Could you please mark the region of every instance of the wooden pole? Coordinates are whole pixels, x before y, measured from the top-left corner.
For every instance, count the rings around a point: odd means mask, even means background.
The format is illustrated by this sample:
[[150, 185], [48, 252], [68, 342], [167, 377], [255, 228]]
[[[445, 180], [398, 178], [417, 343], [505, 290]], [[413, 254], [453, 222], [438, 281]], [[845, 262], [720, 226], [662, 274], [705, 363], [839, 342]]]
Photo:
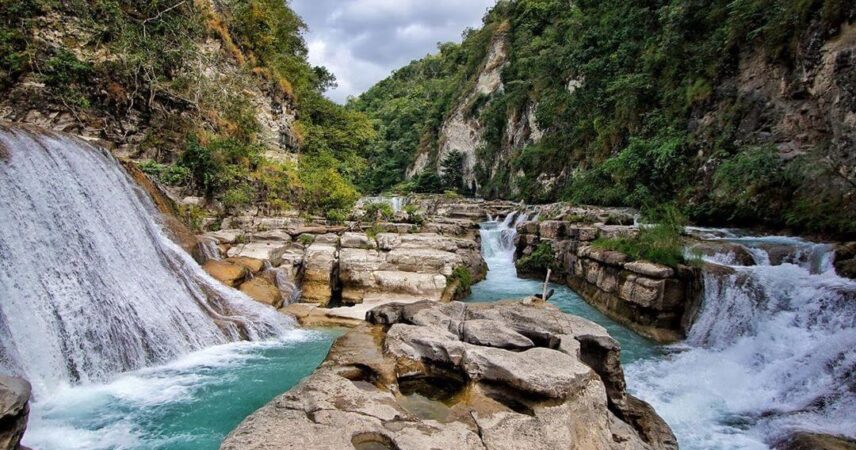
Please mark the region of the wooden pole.
[[548, 269], [543, 289], [542, 298], [541, 296], [542, 301], [546, 302], [547, 300], [547, 294], [548, 286], [551, 274], [551, 270], [549, 267]]

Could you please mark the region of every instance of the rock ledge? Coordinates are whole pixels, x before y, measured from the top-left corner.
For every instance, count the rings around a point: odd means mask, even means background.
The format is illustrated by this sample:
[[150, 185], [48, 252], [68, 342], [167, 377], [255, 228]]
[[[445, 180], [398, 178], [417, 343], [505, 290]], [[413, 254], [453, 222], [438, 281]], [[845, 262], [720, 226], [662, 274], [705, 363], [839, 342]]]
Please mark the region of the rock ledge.
[[489, 304], [440, 303], [428, 301], [407, 304], [395, 303], [374, 308], [366, 314], [367, 321], [338, 340], [323, 364], [309, 377], [244, 420], [225, 440], [220, 449], [315, 449], [338, 448], [424, 449], [441, 448], [474, 449], [677, 449], [674, 434], [650, 406], [626, 393], [618, 343], [600, 326], [579, 317], [567, 315], [550, 305], [504, 302]]

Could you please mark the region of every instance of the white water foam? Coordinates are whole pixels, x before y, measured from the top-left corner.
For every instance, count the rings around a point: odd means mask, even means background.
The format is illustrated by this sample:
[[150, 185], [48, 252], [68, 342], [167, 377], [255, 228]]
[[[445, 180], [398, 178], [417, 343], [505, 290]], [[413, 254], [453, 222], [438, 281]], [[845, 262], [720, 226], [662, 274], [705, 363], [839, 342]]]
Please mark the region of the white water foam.
[[158, 420], [159, 411], [200, 401], [200, 396], [209, 395], [208, 389], [222, 389], [223, 384], [241, 385], [249, 381], [229, 380], [238, 369], [266, 363], [260, 353], [267, 349], [299, 344], [323, 338], [318, 332], [296, 330], [284, 337], [273, 341], [257, 342], [240, 342], [211, 347], [182, 357], [165, 365], [122, 374], [108, 383], [59, 388], [48, 398], [33, 405], [28, 432], [25, 437], [25, 444], [37, 449], [70, 450], [84, 449], [91, 450], [158, 448], [170, 448], [179, 443], [186, 443], [188, 437], [179, 435], [152, 436], [146, 422]]
[[0, 127], [0, 144], [9, 155], [0, 161], [0, 317], [0, 373], [24, 376], [32, 383], [37, 400], [73, 384], [107, 381], [118, 373], [158, 364], [206, 347], [245, 339], [256, 340], [285, 335], [294, 327], [291, 320], [233, 290], [225, 288], [207, 275], [184, 251], [166, 237], [158, 220], [158, 212], [148, 197], [126, 174], [111, 154], [71, 137]]
[[[707, 260], [720, 265], [705, 271], [704, 304], [686, 342], [674, 347], [671, 355], [630, 365], [626, 371], [630, 389], [640, 397], [650, 402], [675, 430], [683, 449], [765, 449], [794, 431], [807, 431], [856, 437], [856, 377], [856, 282], [837, 276], [832, 268], [830, 246], [787, 237], [732, 237], [722, 238], [743, 245], [755, 256], [756, 266], [721, 265], [734, 262], [725, 255], [717, 255]], [[786, 255], [774, 266], [764, 246], [788, 246]]]

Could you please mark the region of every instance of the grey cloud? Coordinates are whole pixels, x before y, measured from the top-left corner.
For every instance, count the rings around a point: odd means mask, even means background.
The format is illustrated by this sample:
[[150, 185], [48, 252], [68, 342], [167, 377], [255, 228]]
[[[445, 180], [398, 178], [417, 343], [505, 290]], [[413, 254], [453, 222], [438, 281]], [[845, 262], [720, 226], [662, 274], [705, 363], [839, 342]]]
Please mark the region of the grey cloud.
[[336, 74], [340, 87], [328, 93], [329, 98], [342, 103], [349, 95], [358, 95], [402, 65], [434, 51], [438, 42], [459, 41], [462, 31], [467, 27], [479, 26], [486, 10], [495, 0], [291, 0], [290, 4], [304, 19], [310, 29], [306, 37], [310, 52], [310, 61], [314, 64], [323, 65]]

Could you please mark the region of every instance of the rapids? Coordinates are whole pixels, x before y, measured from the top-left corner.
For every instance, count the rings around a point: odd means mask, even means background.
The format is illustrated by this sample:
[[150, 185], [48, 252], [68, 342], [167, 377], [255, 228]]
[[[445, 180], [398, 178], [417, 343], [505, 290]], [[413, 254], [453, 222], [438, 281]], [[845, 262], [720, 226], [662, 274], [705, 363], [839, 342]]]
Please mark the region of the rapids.
[[[701, 450], [766, 449], [793, 431], [807, 431], [856, 437], [856, 309], [856, 282], [835, 275], [830, 246], [790, 237], [746, 235], [733, 230], [693, 229], [693, 233], [712, 241], [725, 241], [743, 246], [756, 262], [752, 266], [738, 266], [733, 254], [723, 251], [705, 259], [703, 305], [686, 341], [672, 346], [656, 346], [600, 314], [564, 285], [553, 285], [557, 292], [550, 301], [568, 313], [580, 315], [605, 326], [622, 345], [622, 355], [629, 391], [652, 404], [675, 431], [682, 449]], [[481, 225], [482, 250], [490, 269], [486, 280], [474, 286], [469, 301], [488, 301], [532, 295], [541, 291], [541, 281], [518, 279], [513, 261], [515, 224], [526, 220], [525, 214], [511, 213], [502, 222], [490, 221]]]

